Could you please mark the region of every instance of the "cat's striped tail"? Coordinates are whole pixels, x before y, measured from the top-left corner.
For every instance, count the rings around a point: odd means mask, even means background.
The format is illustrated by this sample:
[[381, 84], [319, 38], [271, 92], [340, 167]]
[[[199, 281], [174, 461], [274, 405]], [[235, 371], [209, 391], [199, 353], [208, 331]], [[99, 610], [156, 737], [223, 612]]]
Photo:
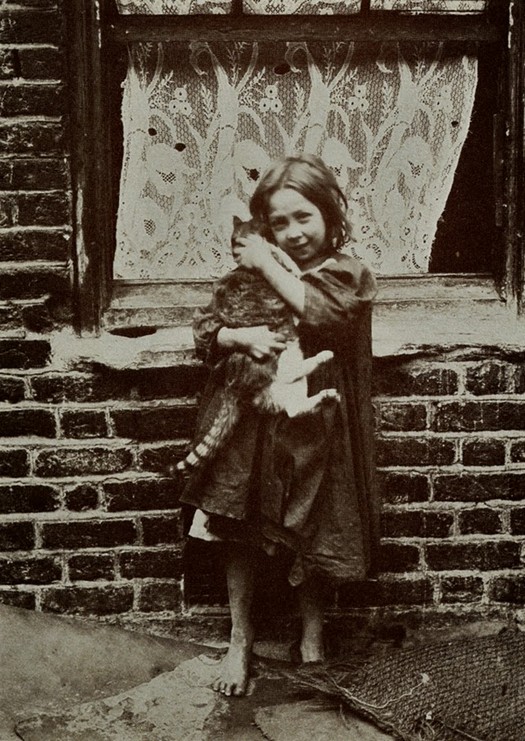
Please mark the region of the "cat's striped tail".
[[232, 433], [240, 417], [241, 408], [237, 398], [227, 393], [210, 428], [199, 443], [193, 447], [184, 460], [177, 463], [176, 470], [180, 473], [187, 474], [199, 468], [205, 463], [213, 459]]

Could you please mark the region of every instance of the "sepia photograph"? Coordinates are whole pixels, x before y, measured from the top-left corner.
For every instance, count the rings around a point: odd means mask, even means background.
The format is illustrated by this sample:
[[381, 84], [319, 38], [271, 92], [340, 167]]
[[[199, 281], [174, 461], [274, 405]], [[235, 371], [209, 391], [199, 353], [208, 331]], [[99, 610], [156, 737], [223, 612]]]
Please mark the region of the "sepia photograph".
[[525, 0], [0, 0], [0, 741], [525, 741]]

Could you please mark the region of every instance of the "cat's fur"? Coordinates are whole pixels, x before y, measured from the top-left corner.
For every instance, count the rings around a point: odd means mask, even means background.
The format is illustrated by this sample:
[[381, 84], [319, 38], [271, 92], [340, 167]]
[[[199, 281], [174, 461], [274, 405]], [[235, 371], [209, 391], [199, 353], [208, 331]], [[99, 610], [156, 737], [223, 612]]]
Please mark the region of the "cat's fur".
[[[259, 361], [246, 352], [232, 351], [224, 361], [224, 401], [209, 431], [177, 467], [178, 472], [187, 472], [198, 468], [206, 461], [212, 459], [231, 434], [244, 408], [251, 406], [267, 413], [285, 412], [290, 418], [313, 412], [327, 399], [337, 400], [339, 396], [335, 389], [326, 389], [311, 397], [307, 396], [307, 376], [323, 363], [334, 357], [332, 351], [324, 351], [311, 358], [305, 359], [301, 350], [292, 312], [290, 308], [259, 272], [239, 267], [221, 279], [216, 289], [215, 300], [217, 316], [224, 326], [233, 328], [266, 325], [273, 331], [282, 335], [287, 347], [281, 353], [275, 352]], [[234, 216], [234, 227], [231, 240], [233, 250], [239, 238], [260, 233], [253, 221], [244, 222]], [[300, 275], [298, 267], [283, 251], [275, 246], [273, 255], [291, 274]]]

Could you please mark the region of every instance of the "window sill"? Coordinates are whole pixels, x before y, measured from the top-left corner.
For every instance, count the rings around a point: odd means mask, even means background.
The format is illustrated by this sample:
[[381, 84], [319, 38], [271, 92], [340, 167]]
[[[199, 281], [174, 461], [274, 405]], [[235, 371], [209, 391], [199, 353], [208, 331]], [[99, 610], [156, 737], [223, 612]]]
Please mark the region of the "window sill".
[[[489, 347], [500, 354], [525, 354], [525, 320], [519, 321], [498, 295], [492, 280], [485, 276], [440, 275], [435, 276], [379, 278], [379, 295], [374, 307], [373, 328], [373, 355], [378, 358], [413, 356], [431, 356], [443, 353], [476, 355]], [[151, 284], [131, 283], [116, 285], [112, 304], [106, 315], [103, 330], [98, 336], [78, 337], [65, 329], [53, 338], [53, 357], [57, 367], [78, 367], [96, 363], [118, 369], [135, 369], [197, 363], [194, 354], [190, 321], [195, 306], [204, 304], [210, 292], [210, 282], [180, 284], [157, 282]]]

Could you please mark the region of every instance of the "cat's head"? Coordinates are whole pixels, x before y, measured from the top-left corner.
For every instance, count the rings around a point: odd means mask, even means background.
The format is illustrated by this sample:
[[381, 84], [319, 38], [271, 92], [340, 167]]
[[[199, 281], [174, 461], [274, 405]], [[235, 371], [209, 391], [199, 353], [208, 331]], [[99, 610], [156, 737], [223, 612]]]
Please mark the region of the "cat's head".
[[233, 226], [231, 238], [232, 249], [236, 244], [238, 239], [247, 237], [251, 235], [257, 234], [261, 235], [263, 230], [261, 224], [253, 219], [243, 220], [234, 214], [233, 219]]

